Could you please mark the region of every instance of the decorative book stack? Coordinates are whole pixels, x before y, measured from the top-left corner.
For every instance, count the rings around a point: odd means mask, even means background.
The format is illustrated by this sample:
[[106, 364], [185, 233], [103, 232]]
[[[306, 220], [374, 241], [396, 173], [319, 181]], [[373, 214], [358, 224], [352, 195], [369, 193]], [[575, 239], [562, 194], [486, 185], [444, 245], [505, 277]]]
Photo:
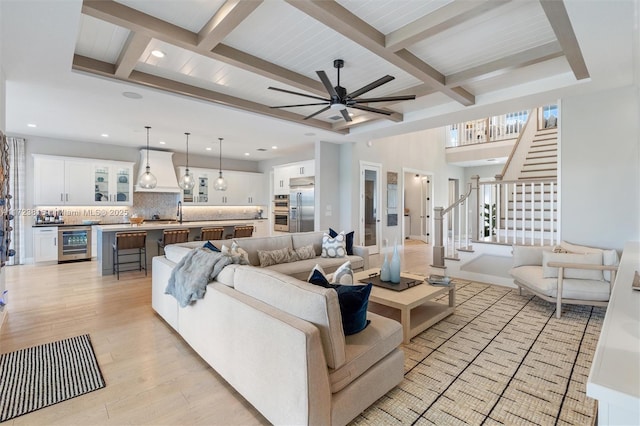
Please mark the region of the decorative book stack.
[[451, 282], [451, 281], [450, 277], [439, 275], [432, 274], [427, 278], [427, 282], [432, 285], [439, 286], [449, 286]]

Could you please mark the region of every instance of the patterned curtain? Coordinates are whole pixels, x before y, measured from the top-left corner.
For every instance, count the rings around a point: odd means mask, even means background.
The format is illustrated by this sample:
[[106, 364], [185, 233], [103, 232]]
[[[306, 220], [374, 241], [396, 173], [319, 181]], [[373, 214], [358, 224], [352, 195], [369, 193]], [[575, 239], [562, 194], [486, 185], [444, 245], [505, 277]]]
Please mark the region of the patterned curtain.
[[7, 264], [10, 265], [22, 264], [25, 257], [24, 251], [25, 229], [24, 224], [26, 217], [24, 213], [25, 187], [25, 170], [26, 166], [25, 149], [25, 138], [7, 137], [9, 157], [9, 169], [10, 173], [9, 182], [9, 192], [12, 196], [11, 201], [11, 209], [14, 213], [14, 219], [12, 224], [13, 230], [10, 234], [11, 242], [10, 248], [15, 249], [15, 256], [7, 258]]

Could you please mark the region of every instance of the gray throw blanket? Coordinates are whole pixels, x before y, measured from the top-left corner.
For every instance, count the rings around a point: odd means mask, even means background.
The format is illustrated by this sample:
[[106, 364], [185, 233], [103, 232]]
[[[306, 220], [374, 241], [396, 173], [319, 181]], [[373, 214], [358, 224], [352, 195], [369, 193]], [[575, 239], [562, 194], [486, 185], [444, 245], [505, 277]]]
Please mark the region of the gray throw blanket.
[[203, 298], [206, 291], [207, 284], [214, 279], [225, 266], [233, 262], [232, 257], [224, 255], [218, 252], [213, 252], [207, 249], [198, 247], [186, 254], [172, 271], [165, 293], [172, 295], [177, 299], [181, 307], [185, 307], [191, 302]]

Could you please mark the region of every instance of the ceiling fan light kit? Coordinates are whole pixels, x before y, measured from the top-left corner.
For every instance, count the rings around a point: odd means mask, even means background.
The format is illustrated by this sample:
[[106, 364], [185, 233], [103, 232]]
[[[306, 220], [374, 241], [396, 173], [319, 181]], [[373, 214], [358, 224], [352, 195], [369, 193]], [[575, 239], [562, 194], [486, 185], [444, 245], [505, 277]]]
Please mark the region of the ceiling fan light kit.
[[188, 142], [190, 133], [185, 131], [186, 139], [186, 163], [185, 174], [180, 178], [179, 186], [184, 190], [191, 190], [195, 185], [195, 180], [192, 174], [190, 174], [189, 167], [189, 146]]
[[394, 111], [380, 109], [362, 105], [371, 103], [410, 100], [415, 99], [415, 95], [409, 95], [369, 98], [357, 98], [360, 96], [395, 79], [393, 76], [387, 75], [366, 85], [355, 91], [349, 93], [345, 88], [340, 85], [340, 69], [344, 67], [344, 62], [341, 58], [334, 60], [334, 67], [337, 71], [337, 86], [333, 86], [324, 71], [315, 71], [329, 94], [329, 98], [323, 98], [316, 96], [273, 87], [269, 87], [268, 89], [310, 98], [322, 101], [314, 103], [290, 105], [273, 106], [269, 108], [286, 108], [322, 105], [326, 105], [325, 107], [308, 116], [304, 117], [305, 121], [330, 109], [340, 111], [345, 121], [351, 122], [352, 120], [346, 109], [351, 108], [390, 116]]
[[155, 176], [150, 172], [149, 157], [149, 130], [152, 128], [149, 126], [145, 126], [147, 135], [147, 154], [146, 171], [141, 177], [139, 181], [139, 186], [145, 189], [151, 189], [155, 188], [157, 184], [157, 180]]

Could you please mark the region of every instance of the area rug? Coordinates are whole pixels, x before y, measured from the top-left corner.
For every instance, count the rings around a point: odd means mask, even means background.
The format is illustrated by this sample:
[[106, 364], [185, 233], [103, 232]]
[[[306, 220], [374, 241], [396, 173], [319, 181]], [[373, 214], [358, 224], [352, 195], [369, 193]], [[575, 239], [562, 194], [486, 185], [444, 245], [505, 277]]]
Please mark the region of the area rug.
[[352, 421], [354, 425], [414, 425], [499, 425], [588, 425], [596, 423], [596, 401], [585, 395], [586, 383], [606, 308], [564, 305], [561, 319], [555, 318], [555, 305], [530, 295], [519, 295], [518, 290], [466, 281], [456, 280], [456, 312], [414, 338], [401, 348], [405, 351], [405, 374], [403, 382]]
[[37, 410], [104, 387], [105, 384], [88, 334], [0, 355], [0, 422]]

